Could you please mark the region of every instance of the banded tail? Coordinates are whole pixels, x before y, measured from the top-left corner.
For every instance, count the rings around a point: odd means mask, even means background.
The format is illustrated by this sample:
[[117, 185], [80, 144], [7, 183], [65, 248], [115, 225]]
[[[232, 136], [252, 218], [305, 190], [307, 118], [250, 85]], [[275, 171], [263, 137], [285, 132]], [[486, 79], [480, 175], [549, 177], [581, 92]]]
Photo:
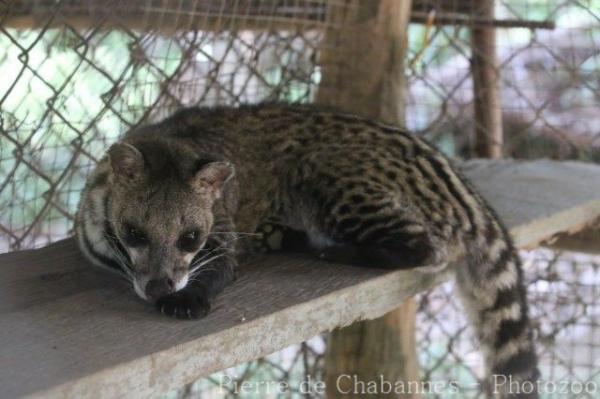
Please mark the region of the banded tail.
[[495, 219], [488, 224], [487, 251], [469, 257], [467, 268], [458, 268], [457, 281], [461, 296], [471, 318], [486, 360], [489, 389], [493, 396], [499, 398], [537, 398], [536, 382], [539, 377], [534, 341], [528, 315], [528, 310], [522, 269], [519, 257], [504, 227]]

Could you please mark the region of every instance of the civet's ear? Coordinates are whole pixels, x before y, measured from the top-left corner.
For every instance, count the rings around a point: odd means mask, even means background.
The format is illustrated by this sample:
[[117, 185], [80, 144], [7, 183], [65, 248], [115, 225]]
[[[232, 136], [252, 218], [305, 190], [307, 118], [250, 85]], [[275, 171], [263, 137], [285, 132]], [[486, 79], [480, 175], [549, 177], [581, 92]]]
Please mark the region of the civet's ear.
[[199, 193], [209, 195], [214, 199], [221, 198], [223, 188], [226, 182], [234, 175], [235, 171], [233, 165], [228, 162], [211, 162], [201, 166], [192, 179], [192, 187]]
[[130, 144], [124, 143], [116, 143], [111, 146], [108, 151], [108, 155], [110, 160], [112, 171], [117, 181], [124, 183], [132, 183], [136, 181], [141, 177], [144, 167], [144, 158], [140, 151]]

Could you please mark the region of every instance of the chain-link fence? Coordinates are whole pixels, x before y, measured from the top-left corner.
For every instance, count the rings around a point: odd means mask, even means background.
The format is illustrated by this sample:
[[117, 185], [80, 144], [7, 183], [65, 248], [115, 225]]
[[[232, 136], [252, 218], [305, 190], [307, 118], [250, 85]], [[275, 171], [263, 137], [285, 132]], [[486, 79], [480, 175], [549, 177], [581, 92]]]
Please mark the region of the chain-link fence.
[[[68, 234], [80, 191], [90, 168], [111, 142], [127, 129], [141, 122], [162, 117], [178, 107], [195, 104], [235, 104], [270, 99], [308, 102], [318, 79], [315, 52], [326, 22], [324, 1], [283, 2], [229, 1], [162, 2], [78, 1], [15, 1], [5, 3], [0, 27], [0, 106], [2, 110], [0, 168], [3, 177], [0, 183], [0, 250], [26, 248], [43, 244]], [[287, 30], [271, 29], [279, 18], [289, 18], [291, 28]], [[211, 29], [204, 31], [192, 30], [194, 23]], [[229, 26], [243, 26], [234, 31]], [[250, 29], [262, 24], [261, 30]]]
[[[407, 65], [409, 80], [409, 125], [413, 130], [422, 131], [452, 153], [468, 157], [472, 146], [474, 97], [472, 67], [474, 49], [470, 33], [475, 25], [496, 26], [496, 62], [499, 73], [498, 85], [505, 143], [504, 155], [522, 158], [552, 157], [558, 159], [571, 158], [600, 161], [600, 133], [598, 122], [600, 107], [599, 75], [600, 61], [600, 3], [596, 1], [496, 1], [495, 20], [478, 20], [477, 14], [469, 19], [456, 12], [466, 10], [475, 13], [477, 1], [449, 2], [428, 0], [424, 2], [418, 14], [426, 14], [425, 24], [411, 27], [411, 52]], [[448, 25], [434, 25], [438, 13]], [[454, 16], [456, 24], [451, 23]]]
[[[331, 13], [351, 12], [358, 4], [351, 0], [213, 0], [179, 1], [22, 0], [1, 2], [0, 13], [0, 252], [39, 246], [69, 235], [78, 198], [88, 172], [110, 143], [131, 126], [162, 117], [178, 107], [196, 104], [236, 104], [270, 99], [311, 102], [320, 82], [322, 65], [319, 55], [326, 30], [345, 29]], [[480, 14], [481, 0], [414, 0], [409, 34], [407, 124], [411, 130], [424, 135], [449, 154], [467, 157], [473, 154], [474, 126], [473, 44], [471, 34], [474, 28], [496, 29], [496, 62], [500, 78], [497, 83], [506, 155], [522, 158], [548, 157], [600, 162], [600, 1], [558, 0], [497, 0], [493, 16]], [[524, 254], [533, 313], [539, 338], [544, 379], [600, 384], [599, 307], [600, 260], [596, 257], [539, 250]], [[423, 377], [432, 380], [458, 380], [463, 387], [472, 386], [473, 398], [483, 394], [476, 384], [482, 373], [481, 361], [448, 283], [420, 296], [418, 343]], [[309, 375], [312, 382], [322, 379], [324, 340], [319, 338], [201, 381], [174, 395], [213, 397], [230, 396], [265, 397], [264, 391], [239, 396], [234, 386], [244, 381], [289, 381], [291, 396], [301, 396], [299, 386]]]

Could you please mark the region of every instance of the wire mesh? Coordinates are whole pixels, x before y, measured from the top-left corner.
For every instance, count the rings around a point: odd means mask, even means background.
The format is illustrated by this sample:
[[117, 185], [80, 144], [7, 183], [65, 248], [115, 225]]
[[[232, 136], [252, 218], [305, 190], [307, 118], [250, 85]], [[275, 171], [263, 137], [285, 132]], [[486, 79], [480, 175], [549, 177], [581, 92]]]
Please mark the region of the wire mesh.
[[[598, 129], [599, 94], [598, 71], [600, 63], [599, 44], [600, 3], [593, 1], [496, 1], [496, 16], [499, 21], [512, 21], [514, 28], [496, 28], [496, 66], [499, 72], [498, 85], [505, 139], [504, 154], [520, 158], [550, 157], [557, 159], [573, 158], [600, 161], [600, 133]], [[408, 62], [409, 89], [408, 114], [413, 117], [406, 121], [411, 129], [423, 132], [453, 153], [467, 157], [472, 156], [474, 92], [471, 65], [473, 54], [470, 31], [477, 23], [477, 17], [473, 16], [462, 24], [448, 25], [435, 25], [437, 9], [451, 10], [450, 16], [457, 15], [452, 10], [471, 4], [470, 9], [479, 2], [437, 2], [432, 0], [422, 2], [421, 14], [429, 15], [429, 22], [411, 29], [411, 52]]]
[[[357, 5], [354, 1], [299, 0], [93, 1], [3, 1], [0, 13], [0, 252], [41, 246], [69, 235], [79, 196], [87, 174], [109, 144], [130, 127], [159, 118], [182, 106], [242, 103], [273, 99], [296, 102], [311, 102], [321, 79], [320, 49], [327, 30], [345, 28], [330, 13], [351, 11]], [[471, 63], [473, 53], [470, 32], [475, 27], [496, 28], [496, 51], [506, 156], [529, 158], [544, 157], [600, 162], [600, 1], [567, 0], [497, 0], [494, 19], [480, 17], [477, 1], [414, 0], [406, 71], [408, 78], [407, 127], [424, 135], [449, 154], [470, 157], [473, 153], [474, 128], [473, 119], [474, 94]], [[522, 253], [526, 264], [532, 312], [540, 344], [544, 380], [600, 384], [599, 337], [600, 259], [592, 256], [541, 250]], [[459, 380], [465, 397], [481, 397], [482, 363], [450, 285], [446, 284], [419, 296], [418, 337], [420, 362], [424, 380]], [[324, 340], [319, 338], [202, 380], [168, 396], [179, 397], [307, 397], [300, 385], [308, 378], [312, 384], [322, 380]], [[286, 393], [244, 392], [234, 390], [246, 381], [290, 382]], [[324, 396], [314, 389], [308, 397]]]
[[[1, 131], [0, 169], [3, 178], [0, 184], [0, 251], [38, 246], [68, 235], [80, 190], [90, 169], [107, 146], [125, 130], [139, 123], [162, 117], [179, 107], [193, 105], [235, 104], [265, 100], [309, 101], [320, 76], [314, 60], [322, 31], [314, 28], [326, 24], [323, 1], [249, 1], [143, 2], [87, 1], [37, 2], [17, 1], [6, 7], [0, 32], [0, 68], [4, 77], [0, 85]], [[291, 26], [285, 30], [268, 29], [272, 21], [287, 15]], [[206, 31], [191, 29], [192, 23], [208, 27]], [[202, 21], [189, 19], [190, 12]], [[259, 30], [252, 28], [261, 23], [265, 26]], [[229, 26], [242, 26], [234, 32]]]

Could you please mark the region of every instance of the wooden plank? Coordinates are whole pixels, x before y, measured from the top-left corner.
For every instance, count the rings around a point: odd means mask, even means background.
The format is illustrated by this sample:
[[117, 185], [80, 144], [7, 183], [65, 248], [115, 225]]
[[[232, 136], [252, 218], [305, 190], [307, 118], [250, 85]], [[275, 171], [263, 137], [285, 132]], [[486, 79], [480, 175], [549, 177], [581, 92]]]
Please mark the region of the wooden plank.
[[548, 160], [530, 161], [499, 160], [495, 161], [473, 160], [459, 167], [483, 196], [487, 198], [510, 229], [517, 246], [521, 248], [534, 247], [562, 232], [574, 233], [583, 229], [596, 220], [600, 211], [600, 167], [596, 165], [576, 162], [561, 162]]
[[[129, 287], [107, 274], [90, 267], [81, 256], [72, 240], [66, 240], [45, 248], [0, 255], [0, 391], [2, 397], [84, 397], [105, 398], [153, 396], [181, 386], [207, 374], [267, 354], [325, 331], [360, 320], [376, 318], [395, 308], [405, 299], [445, 278], [407, 271], [386, 272], [324, 263], [299, 255], [273, 255], [255, 260], [243, 266], [239, 280], [218, 299], [214, 311], [205, 319], [198, 321], [178, 321], [165, 318], [135, 296]], [[600, 166], [544, 161], [513, 164], [507, 161], [488, 163], [478, 161], [463, 167], [508, 224], [520, 245], [528, 245], [598, 217], [600, 212]]]
[[462, 14], [450, 12], [444, 13], [440, 13], [436, 12], [433, 19], [430, 18], [430, 12], [414, 11], [411, 14], [410, 22], [420, 24], [431, 24], [437, 26], [443, 26], [447, 25], [452, 26], [481, 27], [503, 28], [508, 29], [514, 28], [543, 29], [552, 30], [556, 28], [556, 22], [549, 20], [530, 20], [514, 18], [491, 19], [476, 17], [470, 14]]
[[573, 233], [567, 232], [561, 233], [544, 244], [558, 250], [562, 250], [595, 254], [600, 254], [600, 217], [585, 230]]
[[[145, 32], [158, 32], [167, 35], [180, 31], [199, 30], [208, 31], [237, 30], [298, 30], [302, 31], [334, 27], [326, 14], [327, 8], [351, 9], [357, 7], [356, 1], [343, 3], [320, 0], [307, 1], [301, 4], [282, 2], [278, 0], [263, 0], [259, 1], [237, 0], [228, 3], [206, 2], [184, 2], [177, 0], [163, 0], [153, 3], [146, 0], [130, 0], [126, 2], [99, 0], [76, 0], [57, 2], [53, 0], [14, 0], [5, 4], [0, 3], [0, 22], [4, 28], [23, 29], [40, 29], [46, 27], [59, 28], [66, 25], [74, 29], [127, 29]], [[555, 29], [555, 21], [540, 21], [517, 19], [488, 19], [474, 16], [472, 0], [467, 0], [463, 8], [459, 8], [455, 2], [435, 2], [435, 18], [429, 19], [430, 4], [415, 2], [410, 17], [412, 23], [478, 27], [545, 29]]]
[[[219, 2], [204, 1], [184, 2], [177, 0], [148, 1], [144, 0], [130, 0], [125, 2], [100, 0], [74, 0], [58, 2], [52, 0], [16, 0], [0, 9], [1, 25], [6, 28], [24, 29], [57, 28], [65, 25], [75, 29], [126, 29], [147, 32], [158, 32], [165, 35], [194, 30], [213, 31], [220, 32], [226, 30], [287, 30], [291, 29], [308, 30], [329, 26], [325, 12], [327, 4], [321, 0], [310, 1], [300, 6], [284, 4], [277, 0], [263, 0], [259, 2], [248, 0], [226, 0]], [[342, 3], [333, 7], [350, 7]]]
[[411, 273], [393, 273], [334, 265], [328, 265], [300, 256], [270, 256], [244, 266], [240, 279], [219, 298], [213, 312], [205, 320], [188, 322], [167, 319], [137, 298], [125, 284], [116, 284], [113, 276], [90, 269], [70, 239], [44, 249], [4, 255], [0, 271], [1, 313], [0, 326], [0, 384], [3, 396], [12, 398], [37, 393], [39, 397], [119, 397], [123, 395], [145, 397], [181, 386], [200, 376], [267, 354], [325, 331], [357, 320], [377, 317], [397, 306], [402, 299], [431, 284], [431, 279]]

